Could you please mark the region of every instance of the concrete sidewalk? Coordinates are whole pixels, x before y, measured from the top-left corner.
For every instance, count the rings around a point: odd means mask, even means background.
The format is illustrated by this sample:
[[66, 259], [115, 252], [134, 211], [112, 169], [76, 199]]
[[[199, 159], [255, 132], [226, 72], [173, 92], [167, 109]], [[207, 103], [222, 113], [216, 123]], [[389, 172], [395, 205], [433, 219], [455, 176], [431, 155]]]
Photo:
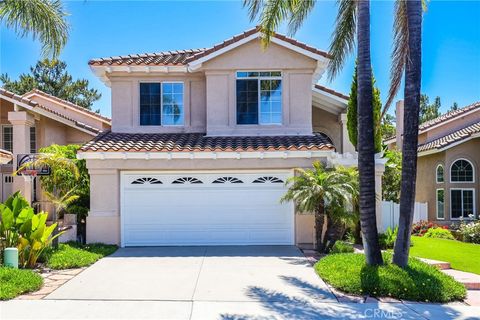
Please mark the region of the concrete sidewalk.
[[216, 319], [223, 320], [261, 320], [274, 319], [303, 320], [328, 319], [366, 319], [445, 320], [449, 319], [462, 320], [469, 320], [480, 319], [480, 308], [456, 305], [418, 304], [376, 303], [354, 303], [289, 301], [222, 302], [208, 301], [108, 301], [56, 300], [13, 300], [5, 302], [0, 302], [0, 319], [4, 320], [17, 319], [33, 319], [37, 320], [46, 319], [133, 319], [204, 320]]

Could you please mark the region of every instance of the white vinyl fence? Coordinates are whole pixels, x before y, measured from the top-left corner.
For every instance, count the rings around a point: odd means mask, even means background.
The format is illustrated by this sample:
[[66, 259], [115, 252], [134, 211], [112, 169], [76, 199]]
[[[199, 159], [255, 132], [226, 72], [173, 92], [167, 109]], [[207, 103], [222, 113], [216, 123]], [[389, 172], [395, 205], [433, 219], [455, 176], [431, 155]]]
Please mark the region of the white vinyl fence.
[[[382, 201], [381, 219], [381, 223], [378, 227], [380, 233], [385, 232], [389, 226], [392, 229], [398, 226], [399, 216], [399, 204], [395, 203], [392, 201]], [[421, 220], [428, 220], [428, 203], [423, 203], [415, 202], [414, 214], [413, 223], [417, 222]]]

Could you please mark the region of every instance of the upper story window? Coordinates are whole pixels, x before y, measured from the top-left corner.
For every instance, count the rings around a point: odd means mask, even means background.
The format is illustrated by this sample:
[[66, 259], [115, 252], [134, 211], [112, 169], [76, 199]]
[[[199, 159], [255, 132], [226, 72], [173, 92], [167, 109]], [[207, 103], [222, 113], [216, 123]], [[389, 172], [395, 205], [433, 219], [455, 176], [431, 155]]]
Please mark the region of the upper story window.
[[474, 172], [473, 165], [467, 160], [463, 159], [459, 159], [454, 162], [451, 167], [450, 181], [453, 182], [474, 182]]
[[237, 124], [244, 125], [252, 124], [254, 125], [282, 124], [282, 80], [280, 71], [266, 71], [264, 72], [237, 72], [236, 77], [236, 93], [237, 115]]
[[30, 153], [36, 153], [37, 148], [36, 145], [36, 128], [34, 127], [30, 127]]
[[444, 181], [444, 169], [443, 165], [438, 165], [436, 169], [436, 182], [439, 183], [443, 183]]
[[167, 126], [172, 125], [182, 125], [184, 124], [183, 83], [179, 82], [163, 82], [159, 83], [140, 83], [140, 125], [163, 125]]

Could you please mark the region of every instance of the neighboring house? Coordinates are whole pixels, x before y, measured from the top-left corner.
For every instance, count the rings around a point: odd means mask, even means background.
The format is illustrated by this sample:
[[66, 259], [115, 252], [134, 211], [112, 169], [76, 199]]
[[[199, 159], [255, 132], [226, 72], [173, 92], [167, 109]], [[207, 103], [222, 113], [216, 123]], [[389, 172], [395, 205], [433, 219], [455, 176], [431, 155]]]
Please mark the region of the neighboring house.
[[[324, 72], [330, 58], [329, 54], [279, 34], [275, 35], [267, 50], [261, 49], [259, 30], [253, 29], [207, 49], [174, 51], [94, 59], [89, 62], [91, 69], [112, 91], [112, 130], [101, 134], [81, 148], [78, 157], [86, 160], [91, 179], [91, 209], [87, 222], [87, 241], [113, 243], [126, 246], [163, 245], [202, 245], [313, 244], [314, 216], [297, 214], [292, 203], [279, 203], [286, 190], [285, 183], [297, 167], [310, 167], [315, 160], [331, 164], [357, 164], [354, 149], [348, 138], [346, 123], [347, 96], [315, 84]], [[377, 178], [379, 186], [382, 171], [380, 167]]]
[[[430, 221], [448, 225], [463, 219], [468, 219], [472, 214], [479, 219], [480, 199], [480, 101], [460, 109], [447, 113], [439, 117], [421, 124], [419, 128], [419, 140], [417, 170], [416, 201], [428, 203], [428, 217]], [[385, 141], [389, 148], [401, 148], [403, 127], [403, 100], [397, 103], [397, 135]]]
[[2, 202], [13, 192], [19, 190], [30, 201], [40, 200], [40, 191], [36, 181], [26, 181], [23, 177], [11, 175], [16, 168], [16, 155], [21, 154], [36, 153], [39, 148], [53, 144], [83, 144], [105, 130], [110, 129], [110, 119], [66, 101], [55, 97], [38, 90], [34, 90], [21, 96], [0, 88], [0, 147], [13, 154], [14, 158], [12, 162], [0, 165], [1, 182], [0, 197]]

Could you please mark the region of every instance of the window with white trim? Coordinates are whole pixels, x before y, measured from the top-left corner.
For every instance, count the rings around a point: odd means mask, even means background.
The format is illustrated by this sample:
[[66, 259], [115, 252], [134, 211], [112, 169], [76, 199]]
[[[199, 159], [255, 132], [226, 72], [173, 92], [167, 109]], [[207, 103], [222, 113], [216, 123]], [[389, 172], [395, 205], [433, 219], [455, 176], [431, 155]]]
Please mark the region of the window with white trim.
[[236, 104], [237, 124], [242, 125], [277, 125], [282, 123], [282, 76], [280, 71], [242, 71], [236, 73]]
[[444, 189], [437, 189], [436, 192], [436, 215], [437, 219], [441, 219], [441, 220], [445, 218], [445, 206], [444, 208], [445, 201], [444, 203], [445, 199]]
[[471, 162], [465, 159], [459, 159], [454, 162], [451, 167], [450, 174], [450, 181], [453, 182], [474, 182], [474, 170], [473, 166]]
[[7, 150], [5, 151], [13, 152], [13, 127], [9, 125], [6, 125], [2, 126], [2, 149]]
[[36, 153], [37, 148], [36, 145], [36, 128], [34, 127], [30, 127], [30, 153]]
[[184, 84], [181, 82], [162, 82], [160, 83], [140, 83], [140, 125], [151, 125], [180, 126], [184, 124], [184, 105], [183, 101], [184, 89]]
[[451, 218], [453, 219], [470, 218], [470, 216], [475, 214], [475, 200], [474, 189], [457, 188], [453, 189], [453, 187], [450, 191], [450, 204]]
[[443, 165], [438, 165], [436, 169], [436, 182], [439, 183], [443, 183], [444, 181], [444, 169]]

